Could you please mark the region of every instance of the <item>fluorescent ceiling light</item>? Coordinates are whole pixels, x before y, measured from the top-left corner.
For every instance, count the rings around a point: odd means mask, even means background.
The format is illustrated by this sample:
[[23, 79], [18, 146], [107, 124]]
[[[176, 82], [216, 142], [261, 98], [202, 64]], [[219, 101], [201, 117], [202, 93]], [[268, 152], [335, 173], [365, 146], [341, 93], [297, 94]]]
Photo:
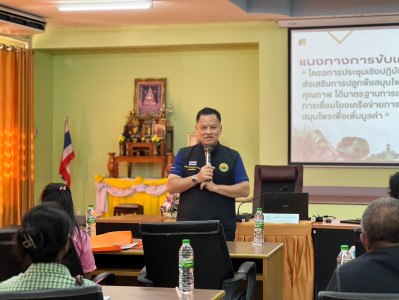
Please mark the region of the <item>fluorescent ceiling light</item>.
[[60, 11], [93, 11], [116, 10], [143, 9], [147, 9], [152, 7], [152, 0], [114, 0], [116, 1], [110, 0], [99, 0], [95, 1], [85, 0], [87, 1], [81, 0], [83, 1], [59, 1], [57, 4], [57, 9]]

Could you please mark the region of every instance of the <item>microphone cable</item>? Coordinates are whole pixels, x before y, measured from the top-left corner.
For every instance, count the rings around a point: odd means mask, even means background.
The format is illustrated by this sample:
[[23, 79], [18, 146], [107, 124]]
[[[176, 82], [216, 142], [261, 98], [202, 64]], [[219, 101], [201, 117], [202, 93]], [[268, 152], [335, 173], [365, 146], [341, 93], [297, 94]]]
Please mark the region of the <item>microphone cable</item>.
[[245, 213], [240, 215], [239, 210], [241, 206], [242, 205], [246, 203], [251, 202], [254, 200], [260, 199], [263, 197], [257, 197], [253, 198], [253, 197], [251, 198], [241, 202], [237, 208], [236, 221], [237, 222], [245, 222], [249, 221], [249, 219], [253, 218], [254, 215], [252, 214]]

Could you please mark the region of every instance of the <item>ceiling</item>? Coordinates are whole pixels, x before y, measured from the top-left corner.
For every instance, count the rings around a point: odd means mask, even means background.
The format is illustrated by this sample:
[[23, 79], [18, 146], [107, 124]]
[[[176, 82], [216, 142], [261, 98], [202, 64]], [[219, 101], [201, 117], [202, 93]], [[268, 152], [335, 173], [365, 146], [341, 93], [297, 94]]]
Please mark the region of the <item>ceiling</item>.
[[161, 25], [230, 22], [255, 22], [274, 21], [286, 19], [322, 17], [357, 16], [395, 14], [399, 13], [399, 1], [395, 0], [229, 0], [154, 0], [152, 8], [147, 10], [134, 10], [99, 12], [59, 12], [56, 7], [57, 0], [0, 0], [0, 4], [43, 17], [47, 23], [47, 28], [94, 27], [109, 27], [139, 25]]
[[56, 7], [56, 0], [0, 0], [0, 3], [10, 7], [34, 14], [45, 18], [47, 22], [47, 28], [88, 27], [106, 27], [138, 25], [155, 25], [178, 24], [212, 23], [223, 22], [254, 22], [276, 20], [277, 16], [265, 14], [248, 14], [227, 0], [154, 0], [152, 9], [143, 10], [132, 10], [100, 12], [59, 12]]

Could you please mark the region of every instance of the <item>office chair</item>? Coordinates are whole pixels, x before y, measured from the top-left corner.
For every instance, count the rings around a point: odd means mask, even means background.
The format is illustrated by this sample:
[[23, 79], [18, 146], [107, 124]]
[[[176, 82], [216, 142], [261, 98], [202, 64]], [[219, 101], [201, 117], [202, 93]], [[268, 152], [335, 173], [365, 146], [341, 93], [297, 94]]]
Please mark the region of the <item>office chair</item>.
[[[23, 272], [30, 266], [31, 262], [28, 257], [22, 258], [15, 254], [16, 241], [13, 239], [18, 230], [18, 226], [15, 227], [11, 228], [0, 229], [0, 256], [2, 260], [2, 265], [0, 269], [0, 282], [17, 275], [22, 272]], [[80, 259], [73, 242], [71, 242], [68, 252], [63, 259], [62, 262], [69, 270], [73, 277], [84, 274]], [[104, 272], [92, 278], [93, 282], [100, 284], [115, 285], [115, 274], [107, 272]]]
[[68, 300], [103, 300], [102, 287], [98, 285], [92, 286], [81, 286], [70, 288], [48, 289], [35, 290], [29, 291], [7, 292], [0, 292], [0, 299], [5, 300], [39, 299], [45, 299]]
[[254, 183], [253, 206], [253, 213], [255, 213], [257, 208], [261, 206], [261, 197], [264, 192], [302, 192], [303, 186], [303, 165], [279, 165], [281, 166], [273, 165], [255, 165]]
[[[144, 286], [167, 287], [174, 287], [178, 286], [178, 251], [182, 244], [182, 239], [190, 239], [190, 243], [194, 251], [194, 289], [221, 289], [225, 290], [225, 295], [224, 299], [245, 299], [249, 300], [253, 299], [256, 280], [256, 266], [254, 262], [244, 262], [239, 268], [236, 277], [234, 277], [234, 270], [227, 246], [221, 222], [214, 220], [207, 221], [184, 221], [165, 223], [141, 223], [140, 226], [144, 251], [145, 267], [142, 269], [138, 278], [140, 285]], [[237, 289], [245, 275], [247, 280], [246, 291], [240, 294]]]
[[0, 230], [0, 256], [1, 260], [0, 277], [0, 282], [1, 282], [24, 271], [28, 268], [31, 263], [30, 259], [27, 257], [23, 259], [16, 255], [14, 250], [16, 243], [13, 239], [15, 232], [16, 234], [17, 229], [13, 228], [5, 228]]
[[318, 300], [335, 300], [339, 299], [344, 300], [342, 299], [352, 300], [350, 299], [357, 300], [372, 300], [370, 299], [378, 300], [399, 299], [399, 294], [393, 294], [371, 293], [349, 293], [345, 292], [325, 291], [320, 291], [318, 294]]

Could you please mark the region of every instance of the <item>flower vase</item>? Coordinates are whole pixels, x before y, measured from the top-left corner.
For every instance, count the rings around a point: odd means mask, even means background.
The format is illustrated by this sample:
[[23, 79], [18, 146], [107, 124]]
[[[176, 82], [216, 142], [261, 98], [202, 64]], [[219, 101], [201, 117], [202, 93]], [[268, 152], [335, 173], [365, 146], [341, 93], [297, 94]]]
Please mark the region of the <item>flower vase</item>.
[[170, 219], [176, 219], [177, 217], [177, 213], [175, 212], [167, 212], [167, 217]]
[[158, 147], [154, 145], [154, 149], [153, 153], [154, 155], [158, 155]]

